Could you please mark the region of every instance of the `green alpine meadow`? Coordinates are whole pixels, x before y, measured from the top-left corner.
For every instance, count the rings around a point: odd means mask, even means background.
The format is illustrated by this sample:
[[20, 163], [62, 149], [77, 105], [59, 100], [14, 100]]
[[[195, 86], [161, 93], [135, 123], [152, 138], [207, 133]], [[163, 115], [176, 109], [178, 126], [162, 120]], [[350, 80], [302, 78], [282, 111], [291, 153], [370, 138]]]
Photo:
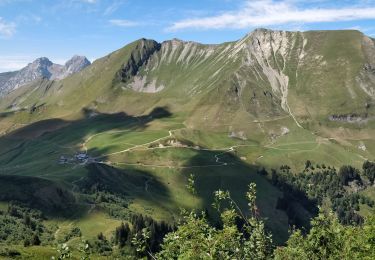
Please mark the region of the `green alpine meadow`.
[[205, 44], [177, 39], [159, 41], [141, 38], [92, 62], [81, 56], [75, 56], [64, 65], [54, 64], [46, 58], [40, 58], [19, 71], [0, 73], [0, 259], [350, 259], [375, 259], [375, 39], [357, 30], [323, 30], [291, 31], [258, 28], [251, 31], [238, 40], [215, 44]]

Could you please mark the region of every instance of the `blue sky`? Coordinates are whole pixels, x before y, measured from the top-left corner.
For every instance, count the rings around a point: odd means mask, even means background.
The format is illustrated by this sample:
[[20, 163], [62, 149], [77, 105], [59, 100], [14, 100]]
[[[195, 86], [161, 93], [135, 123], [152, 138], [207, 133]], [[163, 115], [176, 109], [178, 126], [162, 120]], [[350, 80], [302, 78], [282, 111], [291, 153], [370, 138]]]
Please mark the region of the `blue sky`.
[[273, 29], [298, 30], [337, 29], [358, 29], [370, 36], [375, 37], [375, 0], [361, 0], [357, 1], [339, 0], [335, 1], [329, 0], [0, 0], [0, 72], [19, 69], [38, 57], [45, 56], [57, 63], [63, 63], [75, 54], [85, 55], [91, 60], [101, 57], [135, 40], [143, 37], [161, 41], [173, 38], [197, 41], [205, 43], [217, 43], [239, 39], [255, 28], [261, 27]]

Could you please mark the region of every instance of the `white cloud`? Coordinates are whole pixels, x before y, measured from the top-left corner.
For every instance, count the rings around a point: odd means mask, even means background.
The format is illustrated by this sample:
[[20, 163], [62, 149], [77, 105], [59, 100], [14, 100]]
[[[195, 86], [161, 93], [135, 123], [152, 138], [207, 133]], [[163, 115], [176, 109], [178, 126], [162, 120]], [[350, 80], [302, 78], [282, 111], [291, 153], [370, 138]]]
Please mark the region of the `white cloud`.
[[[41, 57], [45, 56], [41, 54], [36, 54], [28, 55], [21, 54], [17, 55], [0, 55], [0, 73], [3, 72], [16, 71], [21, 69], [25, 67], [30, 63], [31, 63], [35, 60], [40, 57]], [[53, 63], [62, 65], [66, 63], [71, 57], [52, 57], [48, 56], [48, 57]]]
[[105, 15], [109, 15], [113, 13], [119, 9], [126, 1], [124, 0], [116, 0], [114, 1], [105, 9], [103, 14]]
[[139, 25], [139, 23], [133, 21], [121, 19], [111, 19], [113, 20], [109, 20], [110, 24], [115, 25], [113, 26], [126, 27], [133, 27]]
[[24, 67], [34, 59], [34, 57], [23, 55], [14, 55], [12, 56], [0, 56], [0, 72], [15, 71], [20, 69]]
[[221, 13], [215, 16], [204, 17], [187, 19], [178, 21], [172, 24], [167, 30], [172, 31], [187, 29], [222, 29], [226, 28], [241, 29], [251, 27], [277, 25], [292, 23], [307, 23], [328, 22], [345, 21], [367, 19], [375, 19], [375, 7], [371, 6], [350, 6], [339, 8], [303, 8], [297, 6], [295, 1], [255, 0], [257, 1], [246, 0], [246, 2], [240, 10]]
[[1, 16], [0, 19], [0, 37], [3, 38], [11, 38], [9, 37], [13, 36], [16, 31], [16, 24], [12, 22], [6, 22]]

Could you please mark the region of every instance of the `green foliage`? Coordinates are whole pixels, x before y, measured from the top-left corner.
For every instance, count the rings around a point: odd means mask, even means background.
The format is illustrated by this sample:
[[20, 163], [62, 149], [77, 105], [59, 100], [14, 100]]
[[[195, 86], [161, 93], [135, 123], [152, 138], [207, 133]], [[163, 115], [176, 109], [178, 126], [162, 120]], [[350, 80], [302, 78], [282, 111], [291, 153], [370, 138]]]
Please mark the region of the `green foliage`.
[[66, 242], [73, 238], [77, 237], [81, 237], [82, 234], [80, 228], [78, 227], [73, 227], [68, 231], [67, 235], [66, 233], [62, 240], [58, 241], [59, 242]]
[[342, 185], [348, 185], [349, 182], [356, 180], [360, 182], [362, 182], [361, 179], [359, 172], [359, 170], [354, 168], [354, 167], [347, 165], [345, 165], [341, 167], [338, 173], [339, 178]]
[[128, 224], [121, 223], [121, 225], [120, 226], [116, 228], [115, 233], [114, 242], [117, 246], [118, 244], [120, 248], [124, 247], [129, 239], [130, 233], [130, 228]]
[[[64, 243], [63, 244], [59, 244], [57, 250], [57, 257], [53, 256], [51, 259], [53, 260], [58, 259], [56, 260], [69, 259], [73, 258], [72, 248], [67, 245], [69, 244]], [[82, 240], [78, 247], [78, 252], [80, 252], [80, 260], [89, 260], [91, 255], [92, 248], [87, 240]]]
[[196, 179], [194, 174], [190, 174], [189, 178], [188, 179], [188, 185], [187, 183], [186, 187], [189, 191], [191, 194], [195, 195], [197, 193], [195, 187], [195, 179]]
[[184, 215], [183, 224], [179, 225], [176, 231], [168, 234], [165, 238], [162, 246], [162, 250], [155, 257], [162, 259], [266, 259], [272, 256], [272, 241], [271, 237], [265, 230], [263, 221], [259, 219], [256, 214], [255, 196], [255, 184], [249, 184], [249, 190], [246, 195], [248, 201], [250, 216], [247, 218], [232, 199], [228, 191], [216, 191], [213, 206], [219, 211], [222, 224], [221, 228], [215, 228], [209, 224], [204, 214], [198, 215], [194, 212]]
[[80, 258], [80, 260], [88, 260], [90, 259], [91, 251], [90, 245], [88, 241], [84, 240], [82, 240], [81, 244], [79, 246], [78, 251], [82, 254]]
[[[363, 222], [363, 218], [357, 213], [360, 203], [366, 204], [370, 207], [374, 207], [374, 200], [361, 194], [357, 190], [364, 189], [366, 185], [362, 180], [360, 171], [351, 166], [342, 166], [338, 171], [333, 167], [320, 167], [315, 170], [310, 172], [304, 171], [298, 174], [294, 174], [290, 172], [280, 171], [281, 172], [272, 171], [271, 177], [271, 182], [280, 188], [284, 193], [284, 198], [279, 199], [278, 204], [278, 208], [286, 211], [290, 217], [295, 219], [290, 219], [291, 223], [300, 227], [300, 220], [296, 219], [297, 213], [293, 207], [293, 202], [299, 202], [307, 210], [315, 215], [316, 206], [321, 205], [325, 199], [329, 199], [333, 209], [337, 214], [340, 221], [344, 224], [350, 224], [354, 223], [359, 224]], [[312, 163], [306, 163], [311, 170], [313, 167]]]
[[[72, 253], [70, 247], [65, 243], [61, 245], [60, 244], [57, 250], [58, 254], [56, 259], [58, 260], [67, 259], [71, 258], [72, 257]], [[51, 259], [55, 259], [54, 257]]]
[[104, 233], [99, 233], [96, 238], [92, 243], [91, 247], [92, 247], [93, 252], [106, 256], [111, 254], [112, 252], [112, 246], [110, 242], [103, 234]]
[[174, 230], [174, 227], [165, 223], [164, 221], [158, 222], [148, 216], [144, 216], [140, 214], [134, 214], [130, 217], [129, 221], [131, 224], [131, 229], [127, 223], [122, 223], [115, 231], [113, 241], [114, 245], [118, 245], [120, 249], [128, 254], [135, 254], [139, 256], [151, 255], [160, 250], [160, 245], [165, 235], [170, 232]]
[[117, 219], [129, 219], [131, 215], [129, 209], [128, 210], [129, 203], [130, 203], [128, 198], [119, 194], [112, 194], [108, 192], [95, 190], [94, 191], [90, 191], [92, 192], [91, 197], [93, 199], [93, 203], [95, 203], [105, 210], [106, 211], [107, 211], [110, 216]]
[[148, 246], [149, 241], [150, 237], [150, 230], [147, 228], [143, 228], [141, 232], [134, 235], [131, 241], [132, 245], [134, 246], [137, 253], [140, 254], [145, 253], [143, 252], [148, 252], [148, 254], [152, 255], [152, 254]]
[[[41, 216], [41, 211], [45, 215], [53, 215], [66, 216], [66, 214], [75, 209], [75, 199], [72, 193], [62, 186], [55, 182], [44, 178], [27, 176], [20, 176], [16, 174], [6, 175], [0, 174], [0, 201], [13, 201], [25, 208], [34, 209], [38, 209], [29, 211], [39, 211]], [[33, 162], [33, 159], [29, 160]]]
[[212, 256], [213, 252], [211, 252], [215, 243], [214, 238], [216, 238], [214, 233], [215, 229], [210, 226], [205, 218], [201, 217], [196, 217], [198, 216], [192, 213], [184, 218], [185, 224], [178, 226], [177, 231], [169, 234], [165, 237], [164, 242], [162, 246], [162, 251], [158, 255], [159, 258], [164, 259], [204, 259]]
[[[253, 168], [247, 163], [256, 162], [268, 168], [291, 162], [293, 170], [308, 158], [323, 158], [325, 163], [338, 165], [351, 162], [360, 163], [360, 156], [373, 158], [373, 140], [364, 140], [367, 150], [360, 151], [353, 146], [335, 143], [338, 128], [344, 127], [345, 136], [349, 139], [361, 139], [371, 136], [374, 124], [371, 120], [364, 124], [327, 121], [332, 113], [346, 115], [350, 113], [363, 114], [373, 117], [374, 107], [365, 93], [354, 84], [351, 92], [346, 90], [343, 79], [356, 82], [359, 70], [364, 74], [363, 64], [369, 63], [361, 34], [347, 31], [343, 32], [322, 32], [286, 33], [287, 37], [283, 40], [285, 55], [275, 48], [266, 67], [255, 60], [254, 67], [242, 62], [250, 49], [237, 46], [250, 46], [255, 38], [248, 36], [240, 42], [227, 43], [213, 46], [175, 41], [164, 43], [163, 53], [159, 52], [155, 41], [140, 40], [95, 62], [90, 68], [61, 81], [33, 83], [26, 88], [20, 88], [0, 103], [1, 115], [0, 161], [2, 173], [10, 174], [0, 180], [0, 197], [4, 200], [14, 199], [29, 202], [43, 210], [48, 210], [61, 217], [63, 213], [77, 213], [72, 206], [85, 193], [93, 193], [90, 189], [101, 194], [89, 203], [107, 211], [111, 217], [131, 222], [130, 207], [145, 214], [154, 214], [157, 219], [173, 219], [179, 206], [191, 207], [201, 204], [205, 207], [210, 203], [211, 192], [219, 187], [231, 190], [231, 194], [222, 193], [222, 204], [218, 205], [225, 223], [231, 223], [231, 210], [242, 217], [237, 205], [225, 195], [242, 196], [244, 184], [256, 180], [262, 192], [259, 201], [263, 214], [270, 218], [269, 225], [275, 228], [276, 232], [285, 233], [287, 224], [284, 214], [273, 207], [280, 194], [278, 190], [251, 173]], [[272, 171], [272, 182], [284, 182], [285, 202], [292, 197], [308, 208], [315, 208], [314, 201], [322, 202], [328, 197], [341, 221], [349, 223], [356, 219], [360, 202], [371, 204], [364, 197], [348, 194], [352, 188], [347, 185], [354, 176], [344, 174], [341, 183], [336, 173], [320, 171], [321, 167], [316, 166], [320, 173], [316, 173], [310, 162], [305, 173], [310, 172], [300, 179], [290, 174], [285, 181]], [[51, 236], [35, 217], [16, 213], [5, 216], [0, 229], [6, 230], [6, 243], [30, 243], [36, 235], [44, 245]], [[87, 145], [89, 154], [113, 166], [113, 171], [101, 167], [104, 176], [86, 187], [81, 184], [88, 181], [94, 171], [89, 165], [85, 168], [57, 164], [58, 156], [65, 154], [74, 154], [88, 138], [96, 135]], [[187, 122], [185, 132], [191, 132], [189, 148], [178, 147], [147, 150], [147, 143], [168, 135], [168, 130], [184, 127], [183, 122]], [[278, 64], [284, 64], [283, 72], [288, 79], [288, 111], [282, 109], [278, 97], [262, 71], [280, 72]], [[146, 228], [150, 230], [149, 247], [156, 252], [164, 230], [170, 230], [145, 219], [130, 223], [137, 223], [126, 238], [125, 247], [129, 244], [129, 238]], [[170, 105], [172, 114], [181, 113], [181, 118], [174, 117], [143, 125], [141, 117], [158, 105]], [[140, 93], [128, 89], [135, 74], [146, 82], [166, 87], [159, 93]], [[177, 177], [190, 171], [181, 168], [195, 166], [196, 186], [200, 197], [187, 194], [185, 184]], [[146, 169], [151, 188], [145, 193], [145, 176], [119, 178], [119, 168], [130, 171], [135, 168]], [[227, 148], [239, 145], [237, 156], [246, 157], [246, 163], [230, 157], [232, 151], [215, 158], [217, 148]], [[298, 128], [287, 112], [293, 113], [305, 129]], [[366, 166], [366, 176], [373, 183], [374, 170]], [[127, 112], [123, 118], [115, 118], [108, 115], [118, 111]], [[170, 168], [153, 167], [160, 162], [171, 162]], [[135, 146], [139, 146], [128, 153], [107, 156]], [[108, 193], [115, 191], [128, 198], [115, 198]], [[100, 247], [107, 246], [107, 240], [95, 238]], [[280, 137], [280, 127], [288, 127], [289, 133]], [[254, 207], [249, 210], [257, 222], [258, 209]], [[258, 36], [272, 36], [272, 32], [262, 30]], [[137, 125], [141, 121], [139, 132], [132, 128], [128, 128], [129, 124]], [[44, 104], [43, 108], [30, 114], [29, 110]], [[15, 107], [23, 108], [4, 115], [5, 111]], [[305, 62], [298, 61], [302, 49]], [[212, 164], [218, 167], [205, 168], [199, 167]], [[164, 190], [156, 186], [156, 181], [160, 181]], [[321, 139], [319, 135], [325, 138], [329, 131], [331, 139]], [[219, 161], [229, 164], [221, 168]], [[283, 166], [285, 174], [291, 170]], [[228, 128], [234, 134], [228, 137]], [[239, 131], [244, 138], [237, 138]], [[327, 69], [317, 70], [321, 65]], [[349, 97], [349, 92], [357, 98]], [[92, 112], [86, 108], [96, 108]], [[286, 205], [290, 210], [294, 205]]]
[[46, 244], [50, 243], [54, 239], [52, 231], [44, 225], [41, 212], [37, 210], [33, 210], [19, 204], [11, 203], [8, 206], [8, 212], [0, 212], [0, 234], [0, 243], [14, 244], [18, 244], [22, 243], [25, 247], [35, 245]]
[[325, 212], [321, 211], [317, 217], [312, 220], [311, 224], [312, 228], [307, 235], [303, 235], [301, 231], [295, 231], [288, 240], [286, 247], [277, 248], [275, 252], [275, 259], [285, 260], [300, 259], [310, 259], [314, 260], [325, 259], [375, 259], [375, 217], [373, 216], [367, 219], [363, 226], [343, 226], [333, 212]]
[[18, 250], [7, 248], [9, 247], [4, 247], [6, 248], [0, 248], [0, 257], [4, 257], [9, 258], [7, 257], [14, 258], [20, 256], [21, 254]]
[[362, 168], [364, 172], [364, 174], [368, 179], [369, 180], [371, 185], [375, 184], [374, 183], [375, 177], [375, 162], [373, 162], [365, 161]]

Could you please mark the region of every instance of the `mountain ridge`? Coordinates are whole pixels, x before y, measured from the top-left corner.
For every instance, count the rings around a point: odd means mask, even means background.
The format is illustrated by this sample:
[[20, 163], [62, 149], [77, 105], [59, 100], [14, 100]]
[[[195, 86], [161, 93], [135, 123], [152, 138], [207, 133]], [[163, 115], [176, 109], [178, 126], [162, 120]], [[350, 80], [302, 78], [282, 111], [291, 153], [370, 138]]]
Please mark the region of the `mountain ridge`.
[[0, 73], [0, 76], [2, 76], [2, 80], [0, 82], [0, 96], [8, 93], [35, 80], [44, 78], [50, 80], [60, 80], [70, 75], [80, 71], [91, 64], [91, 63], [86, 57], [82, 56], [75, 55], [63, 65], [55, 64], [51, 62], [48, 58], [44, 57], [38, 58], [20, 70], [18, 71], [4, 73]]
[[[20, 176], [25, 183], [46, 179], [62, 186], [67, 194], [73, 193], [77, 201], [71, 201], [73, 214], [75, 204], [87, 207], [81, 214], [96, 214], [102, 210], [106, 220], [113, 220], [135, 214], [151, 215], [161, 221], [173, 221], [178, 219], [180, 208], [204, 210], [212, 205], [212, 192], [227, 189], [245, 213], [249, 203], [242, 199], [250, 183], [256, 183], [260, 216], [267, 218], [266, 226], [273, 232], [277, 244], [283, 244], [288, 236], [288, 226], [297, 222], [301, 225], [314, 214], [304, 200], [289, 200], [288, 188], [278, 181], [286, 181], [283, 176], [291, 176], [288, 184], [299, 185], [298, 172], [307, 177], [326, 169], [333, 174], [344, 165], [351, 165], [359, 169], [366, 160], [372, 161], [375, 156], [375, 98], [373, 94], [375, 87], [375, 49], [374, 40], [357, 31], [322, 31], [292, 32], [258, 29], [236, 41], [213, 45], [175, 39], [159, 42], [142, 38], [94, 61], [90, 66], [61, 80], [36, 79], [0, 98], [0, 174]], [[354, 183], [348, 187], [348, 194], [371, 192], [373, 198], [374, 186], [366, 186], [366, 192]], [[358, 202], [360, 209], [351, 212], [366, 217], [370, 209]], [[26, 185], [32, 194], [45, 190], [43, 185]], [[17, 190], [8, 193], [4, 188], [7, 199], [22, 199]], [[324, 206], [331, 207], [336, 201], [324, 198]], [[192, 193], [187, 188], [192, 179], [197, 192]], [[100, 230], [90, 227], [90, 237], [95, 237]], [[89, 239], [83, 225], [79, 220], [76, 224]], [[116, 227], [110, 227], [105, 234], [110, 234]], [[20, 181], [16, 178], [8, 178], [15, 184]], [[290, 202], [290, 206], [284, 208], [284, 201]], [[311, 198], [308, 188], [305, 198]], [[97, 221], [88, 218], [90, 225]]]
[[[121, 105], [121, 99], [136, 98], [137, 93], [153, 94], [155, 98], [147, 96], [149, 100], [171, 97], [189, 105], [189, 110], [197, 112], [208, 105], [213, 115], [225, 107], [247, 113], [252, 120], [288, 114], [293, 118], [297, 126], [309, 121], [314, 121], [313, 116], [325, 121], [334, 116], [373, 113], [374, 94], [373, 58], [375, 47], [372, 39], [355, 30], [293, 32], [256, 29], [237, 41], [213, 45], [175, 39], [161, 42], [142, 38], [96, 61], [83, 73], [76, 74], [71, 78], [52, 84], [51, 91], [43, 93], [44, 99], [57, 99], [49, 105], [67, 103], [74, 107], [100, 107], [108, 112], [116, 106], [118, 110], [125, 109], [139, 113], [145, 109]], [[73, 103], [71, 95], [78, 90], [77, 85], [85, 94], [85, 98]], [[18, 92], [27, 92], [38, 87], [37, 83]], [[212, 94], [217, 99], [210, 101], [209, 93], [217, 91], [222, 94]], [[232, 117], [221, 112], [224, 121]], [[112, 105], [107, 107], [105, 102], [97, 100], [105, 100]], [[348, 98], [357, 102], [347, 103]], [[15, 93], [12, 98], [19, 99]], [[25, 106], [28, 101], [23, 99]], [[56, 94], [57, 88], [61, 94]], [[130, 90], [128, 97], [124, 96]]]

